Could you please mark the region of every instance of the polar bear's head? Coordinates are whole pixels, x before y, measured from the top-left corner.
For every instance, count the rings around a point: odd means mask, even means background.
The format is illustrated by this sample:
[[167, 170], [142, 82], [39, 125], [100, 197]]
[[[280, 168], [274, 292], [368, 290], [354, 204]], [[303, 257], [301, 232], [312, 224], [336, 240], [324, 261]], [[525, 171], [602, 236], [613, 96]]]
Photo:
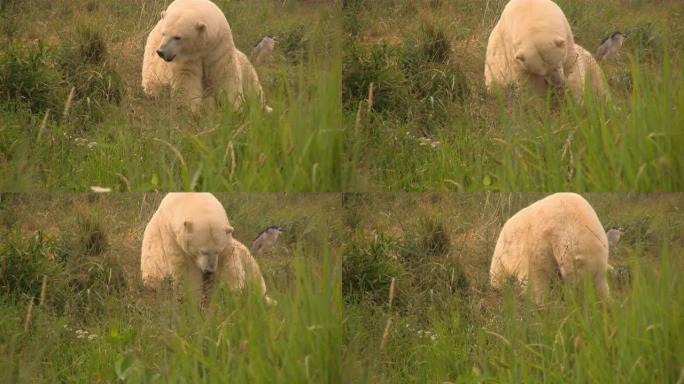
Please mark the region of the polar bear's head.
[[185, 252], [192, 257], [193, 261], [200, 270], [204, 273], [214, 273], [217, 269], [220, 256], [224, 251], [232, 242], [233, 227], [229, 225], [215, 223], [209, 220], [184, 220], [183, 226], [179, 240], [183, 247]]
[[522, 67], [527, 73], [534, 74], [544, 78], [551, 84], [555, 86], [562, 86], [565, 81], [564, 67], [563, 66], [567, 56], [566, 41], [561, 36], [543, 41], [525, 40], [515, 44], [515, 57], [516, 63]]
[[200, 52], [205, 48], [202, 42], [206, 39], [207, 31], [207, 24], [193, 12], [184, 13], [167, 11], [161, 13], [162, 19], [162, 29], [161, 27], [162, 39], [160, 45], [156, 52], [161, 58], [167, 62], [171, 62], [177, 57], [185, 58]]

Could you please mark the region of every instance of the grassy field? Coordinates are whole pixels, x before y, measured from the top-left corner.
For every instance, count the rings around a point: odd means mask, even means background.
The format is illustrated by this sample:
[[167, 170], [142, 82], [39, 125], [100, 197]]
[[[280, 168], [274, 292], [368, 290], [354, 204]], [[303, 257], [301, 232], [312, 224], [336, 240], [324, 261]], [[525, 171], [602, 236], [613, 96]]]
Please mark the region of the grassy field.
[[[2, 194], [0, 208], [0, 355], [0, 382], [135, 382], [336, 383], [340, 381], [342, 325], [340, 257], [342, 239], [335, 234], [341, 232], [339, 195], [318, 194], [229, 194], [217, 195], [227, 209], [237, 239], [248, 245], [258, 231], [269, 225], [278, 224], [288, 229], [273, 252], [258, 258], [271, 297], [279, 301], [275, 307], [267, 307], [257, 294], [231, 295], [225, 292], [216, 293], [205, 310], [200, 311], [196, 303], [180, 301], [169, 290], [154, 294], [142, 289], [139, 274], [139, 251], [144, 227], [163, 195], [150, 193], [113, 195], [73, 194]], [[47, 276], [44, 290], [42, 276]]]
[[618, 29], [627, 35], [626, 43], [618, 57], [601, 65], [613, 96], [610, 103], [590, 99], [580, 106], [569, 97], [550, 101], [510, 89], [494, 95], [485, 92], [483, 71], [487, 39], [507, 0], [467, 1], [349, 0], [343, 4], [343, 27], [345, 31], [342, 84], [345, 124], [350, 132], [348, 139], [359, 174], [356, 186], [359, 190], [384, 191], [547, 191], [570, 190], [595, 192], [610, 191], [681, 191], [684, 184], [684, 71], [682, 65], [684, 6], [681, 1], [557, 0], [569, 20], [577, 43], [594, 52], [604, 37]]
[[246, 52], [264, 35], [274, 34], [281, 38], [273, 62], [256, 66], [273, 114], [263, 114], [257, 107], [235, 112], [227, 105], [191, 114], [168, 96], [152, 102], [141, 95], [140, 72], [144, 39], [168, 1], [123, 0], [112, 4], [93, 1], [11, 0], [0, 3], [0, 186], [2, 190], [84, 191], [95, 185], [119, 191], [188, 190], [243, 191], [679, 191], [684, 187], [684, 94], [682, 64], [684, 5], [679, 1], [559, 1], [572, 26], [577, 42], [593, 52], [603, 37], [618, 29], [628, 36], [620, 56], [602, 65], [613, 96], [608, 104], [590, 99], [580, 106], [569, 98], [545, 100], [509, 89], [495, 95], [485, 92], [482, 72], [487, 37], [506, 1], [418, 1], [396, 0], [327, 2], [262, 0], [249, 2], [217, 1], [231, 23], [237, 47]]
[[[593, 290], [557, 286], [545, 307], [537, 307], [515, 289], [493, 292], [488, 285], [488, 268], [498, 233], [505, 220], [521, 208], [543, 196], [538, 194], [479, 193], [475, 194], [394, 194], [346, 195], [344, 221], [352, 230], [343, 260], [344, 339], [343, 382], [508, 383], [534, 382], [619, 383], [681, 383], [684, 379], [684, 200], [683, 194], [585, 194], [596, 210], [604, 226], [624, 226], [626, 233], [609, 257], [614, 269], [609, 281], [613, 301], [605, 305], [596, 302]], [[392, 278], [396, 287], [390, 305]]]
[[351, 172], [343, 152], [344, 138], [341, 123], [339, 8], [334, 2], [260, 0], [247, 2], [215, 1], [227, 15], [237, 47], [247, 54], [266, 35], [276, 35], [280, 39], [271, 62], [255, 66], [266, 94], [266, 102], [275, 109], [271, 115], [253, 107], [236, 112], [226, 105], [192, 114], [167, 95], [155, 101], [146, 99], [142, 94], [140, 73], [145, 39], [170, 1], [127, 0], [112, 2], [88, 0], [9, 0], [0, 2], [0, 191], [87, 191], [93, 185], [120, 191], [188, 190], [251, 191], [340, 191], [348, 185]]

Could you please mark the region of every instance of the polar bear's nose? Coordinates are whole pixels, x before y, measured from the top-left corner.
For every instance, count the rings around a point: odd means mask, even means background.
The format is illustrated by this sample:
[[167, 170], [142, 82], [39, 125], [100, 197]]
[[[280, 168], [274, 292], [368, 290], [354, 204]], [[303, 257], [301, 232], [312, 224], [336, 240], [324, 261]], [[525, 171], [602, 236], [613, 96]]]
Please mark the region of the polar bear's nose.
[[159, 50], [156, 50], [156, 53], [162, 58], [164, 58], [164, 54], [162, 50], [161, 49], [157, 49]]

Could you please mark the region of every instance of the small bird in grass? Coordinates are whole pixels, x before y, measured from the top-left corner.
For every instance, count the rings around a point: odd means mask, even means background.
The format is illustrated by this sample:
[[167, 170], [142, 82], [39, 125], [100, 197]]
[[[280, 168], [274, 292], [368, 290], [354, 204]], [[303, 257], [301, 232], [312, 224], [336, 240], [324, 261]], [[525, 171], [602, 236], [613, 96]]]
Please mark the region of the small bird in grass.
[[270, 60], [272, 56], [275, 45], [278, 41], [276, 37], [272, 36], [266, 36], [252, 49], [251, 56], [253, 61], [258, 64], [263, 63]]
[[625, 229], [621, 227], [612, 227], [608, 229], [607, 228], [606, 233], [610, 248], [614, 248], [618, 243], [621, 237], [624, 233]]
[[596, 55], [596, 59], [600, 61], [608, 59], [616, 54], [622, 46], [625, 38], [624, 34], [618, 31], [616, 31], [604, 39], [598, 49]]
[[259, 233], [253, 242], [251, 248], [252, 254], [257, 255], [266, 253], [272, 250], [276, 243], [280, 234], [284, 232], [284, 229], [278, 226], [270, 226]]

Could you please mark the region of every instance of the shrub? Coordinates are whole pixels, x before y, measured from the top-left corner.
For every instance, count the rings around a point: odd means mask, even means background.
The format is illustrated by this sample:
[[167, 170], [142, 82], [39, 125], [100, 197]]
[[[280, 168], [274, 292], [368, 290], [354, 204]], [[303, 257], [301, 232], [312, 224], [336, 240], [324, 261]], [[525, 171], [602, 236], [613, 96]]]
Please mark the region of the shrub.
[[62, 87], [63, 83], [61, 76], [49, 63], [49, 52], [42, 43], [25, 46], [15, 42], [10, 42], [0, 53], [0, 101], [6, 104], [17, 104], [26, 106], [32, 113], [44, 114], [47, 109], [58, 109], [64, 101], [65, 97]]
[[92, 217], [88, 216], [78, 216], [79, 238], [79, 245], [85, 255], [92, 256], [97, 256], [103, 254], [108, 247], [108, 243], [106, 234], [103, 229], [101, 224]]
[[306, 29], [304, 25], [299, 24], [286, 31], [280, 39], [278, 44], [284, 53], [287, 60], [292, 63], [299, 63], [305, 55], [306, 51], [306, 45], [308, 40], [306, 36]]
[[28, 239], [21, 237], [14, 233], [7, 236], [5, 240], [0, 246], [0, 289], [4, 295], [17, 299], [21, 297], [33, 297], [36, 301], [40, 297], [42, 285], [43, 276], [55, 277], [61, 274], [61, 269], [57, 260], [64, 258], [64, 251], [55, 240], [44, 236], [40, 231]]
[[442, 28], [425, 23], [415, 41], [404, 41], [403, 45], [390, 45], [385, 42], [378, 44], [367, 45], [355, 40], [350, 40], [344, 61], [343, 76], [343, 99], [348, 100], [347, 108], [353, 110], [357, 109], [359, 101], [367, 97], [370, 84], [374, 84], [373, 110], [378, 113], [386, 113], [396, 117], [402, 121], [411, 121], [422, 127], [433, 127], [448, 122], [453, 112], [453, 105], [462, 103], [470, 93], [465, 75], [458, 64], [452, 60], [451, 45], [446, 31]]
[[11, 233], [0, 246], [0, 290], [5, 297], [11, 300], [17, 300], [23, 297], [33, 297], [38, 303], [41, 293], [43, 277], [47, 276], [47, 284], [45, 305], [57, 313], [78, 312], [86, 311], [99, 312], [103, 310], [107, 296], [123, 292], [126, 287], [124, 272], [119, 263], [108, 257], [91, 257], [82, 252], [82, 244], [67, 239], [44, 236], [40, 231], [29, 238], [23, 237], [17, 233]]
[[445, 256], [450, 252], [450, 239], [447, 231], [443, 223], [428, 218], [421, 220], [421, 228], [422, 232], [420, 235], [420, 242], [421, 248], [425, 250], [427, 254], [432, 257]]
[[78, 52], [84, 63], [98, 65], [103, 64], [108, 55], [107, 46], [101, 33], [96, 27], [80, 24], [77, 28], [77, 36]]
[[68, 43], [63, 46], [59, 55], [56, 59], [62, 75], [67, 85], [67, 93], [74, 87], [74, 92], [70, 116], [74, 116], [78, 119], [88, 121], [100, 121], [104, 116], [107, 103], [119, 104], [123, 98], [125, 90], [125, 85], [122, 77], [111, 65], [107, 60], [108, 49], [100, 31], [95, 27], [82, 25], [77, 28], [76, 43]]
[[352, 42], [346, 53], [343, 70], [343, 99], [348, 101], [347, 108], [355, 110], [358, 106], [359, 100], [367, 99], [370, 83], [374, 83], [373, 111], [380, 113], [384, 112], [399, 113], [409, 108], [410, 95], [407, 80], [397, 64], [400, 54], [400, 48], [391, 46], [385, 43], [367, 47], [358, 42]]
[[379, 232], [373, 240], [355, 239], [349, 242], [344, 252], [342, 276], [342, 293], [346, 302], [358, 302], [364, 299], [368, 299], [377, 304], [385, 303], [388, 299], [389, 289], [392, 278], [398, 277], [402, 271], [402, 266], [393, 256], [396, 252], [396, 242], [391, 238]]

